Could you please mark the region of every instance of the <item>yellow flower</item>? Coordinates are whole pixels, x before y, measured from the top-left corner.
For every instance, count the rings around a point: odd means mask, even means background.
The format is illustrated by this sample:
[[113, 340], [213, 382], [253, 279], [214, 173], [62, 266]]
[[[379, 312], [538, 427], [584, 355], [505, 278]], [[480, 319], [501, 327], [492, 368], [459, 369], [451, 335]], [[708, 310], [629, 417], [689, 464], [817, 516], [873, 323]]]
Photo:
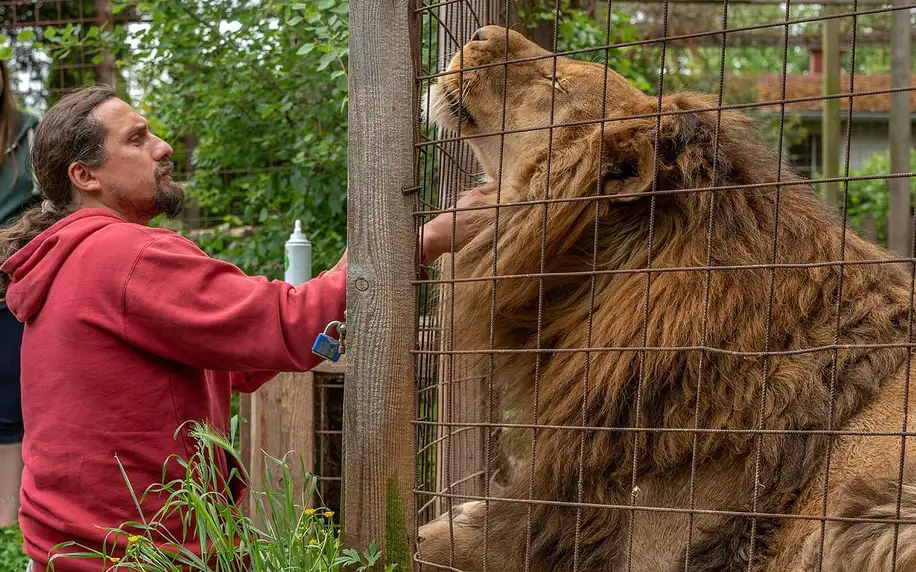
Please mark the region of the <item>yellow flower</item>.
[[305, 515], [311, 515], [315, 513], [315, 509], [309, 508], [304, 511]]
[[128, 543], [133, 543], [139, 540], [139, 536], [133, 535], [128, 537]]
[[309, 545], [317, 545], [318, 543], [316, 539], [310, 539], [309, 541]]
[[121, 558], [115, 557], [110, 557], [109, 560], [113, 563], [118, 563], [120, 559]]
[[335, 514], [331, 511], [326, 511], [325, 513], [324, 511], [324, 515], [326, 518], [330, 518]]

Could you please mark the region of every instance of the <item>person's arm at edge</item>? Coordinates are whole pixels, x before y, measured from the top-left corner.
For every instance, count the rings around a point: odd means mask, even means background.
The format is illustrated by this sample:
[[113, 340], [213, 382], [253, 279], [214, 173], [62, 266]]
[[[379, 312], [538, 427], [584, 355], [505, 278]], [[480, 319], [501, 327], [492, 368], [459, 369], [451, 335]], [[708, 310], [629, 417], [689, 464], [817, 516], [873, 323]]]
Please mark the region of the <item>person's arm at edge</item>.
[[[423, 280], [427, 277], [426, 267], [436, 261], [444, 254], [452, 250], [454, 227], [454, 242], [456, 250], [465, 244], [473, 234], [473, 229], [468, 226], [469, 210], [455, 213], [442, 213], [424, 225], [421, 235], [423, 239], [421, 257], [419, 264]], [[279, 371], [244, 371], [232, 373], [232, 391], [246, 393], [255, 391], [280, 373]], [[471, 190], [459, 201], [457, 207], [462, 208], [480, 203], [483, 197], [495, 189], [495, 185], [489, 184]], [[317, 279], [340, 272], [345, 274], [347, 270], [348, 256], [346, 250], [335, 266], [318, 274]], [[346, 297], [345, 287], [340, 295]]]

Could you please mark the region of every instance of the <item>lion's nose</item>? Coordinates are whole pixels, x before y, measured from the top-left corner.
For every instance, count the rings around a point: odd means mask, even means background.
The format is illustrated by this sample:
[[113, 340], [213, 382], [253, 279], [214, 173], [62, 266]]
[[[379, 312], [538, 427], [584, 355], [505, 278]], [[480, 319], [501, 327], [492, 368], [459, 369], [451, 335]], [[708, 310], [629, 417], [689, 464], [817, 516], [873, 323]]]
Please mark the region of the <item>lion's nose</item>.
[[471, 39], [473, 41], [481, 41], [485, 39], [484, 30], [484, 28], [480, 28], [475, 31], [475, 32]]

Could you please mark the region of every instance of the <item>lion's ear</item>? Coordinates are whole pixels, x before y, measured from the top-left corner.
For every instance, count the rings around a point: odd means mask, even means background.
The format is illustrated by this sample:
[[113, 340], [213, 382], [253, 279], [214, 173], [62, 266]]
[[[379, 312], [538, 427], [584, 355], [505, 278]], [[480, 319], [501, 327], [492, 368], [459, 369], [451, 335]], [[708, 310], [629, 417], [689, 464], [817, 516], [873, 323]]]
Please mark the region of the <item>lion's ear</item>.
[[691, 112], [683, 107], [684, 102], [675, 99], [664, 103], [662, 118], [646, 117], [609, 123], [603, 140], [602, 185], [605, 195], [617, 195], [619, 200], [628, 201], [638, 199], [647, 191], [680, 188], [692, 182], [697, 168], [703, 169], [712, 164], [713, 143], [715, 126], [700, 112]]

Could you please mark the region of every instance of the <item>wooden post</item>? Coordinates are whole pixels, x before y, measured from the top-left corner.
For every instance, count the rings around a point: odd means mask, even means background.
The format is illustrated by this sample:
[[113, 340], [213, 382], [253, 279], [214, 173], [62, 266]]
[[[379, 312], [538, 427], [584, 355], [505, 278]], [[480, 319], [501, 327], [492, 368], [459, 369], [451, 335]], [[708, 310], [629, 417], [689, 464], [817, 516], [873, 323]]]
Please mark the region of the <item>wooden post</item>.
[[[910, 201], [910, 178], [889, 179], [889, 194], [888, 247], [901, 256], [911, 256], [912, 248], [912, 213]], [[912, 145], [910, 100], [911, 92], [905, 91], [891, 94], [891, 105], [889, 135], [890, 157], [890, 169], [892, 173], [910, 173], [910, 163], [909, 156]], [[911, 86], [911, 40], [910, 11], [901, 9], [893, 13], [891, 48], [891, 88], [897, 88]], [[896, 0], [896, 7], [907, 6], [907, 0]]]
[[[249, 420], [247, 439], [241, 439], [242, 454], [247, 463], [253, 491], [262, 491], [267, 488], [276, 491], [284, 486], [278, 465], [266, 456], [285, 461], [293, 480], [292, 487], [296, 494], [295, 501], [310, 506], [316, 499], [299, 497], [308, 487], [303, 472], [314, 473], [315, 441], [314, 403], [315, 389], [314, 374], [326, 366], [321, 364], [309, 372], [292, 372], [282, 373], [253, 393], [241, 396], [240, 403], [240, 415]], [[255, 495], [251, 495], [248, 508], [250, 517], [259, 525], [264, 524], [256, 511]], [[270, 468], [272, 482], [266, 482], [266, 468]]]
[[877, 242], [877, 222], [875, 218], [871, 217], [865, 217], [862, 221], [862, 235], [867, 239], [873, 242]]
[[416, 296], [411, 282], [416, 276], [416, 245], [413, 216], [414, 198], [403, 191], [414, 185], [415, 138], [414, 123], [417, 111], [413, 44], [413, 0], [393, 0], [351, 3], [350, 36], [348, 243], [349, 255], [346, 388], [344, 393], [342, 526], [344, 543], [362, 552], [374, 541], [383, 555], [378, 565], [397, 563], [399, 570], [410, 571], [415, 514], [413, 491], [416, 470], [414, 417], [416, 398], [412, 350], [416, 345]]
[[[452, 427], [450, 423], [486, 422], [486, 384], [480, 369], [482, 360], [474, 356], [457, 356], [444, 354], [438, 357], [436, 404], [438, 445], [434, 448], [436, 467], [436, 492], [463, 495], [480, 495], [484, 494], [485, 429], [478, 427]], [[496, 16], [503, 7], [493, 0], [463, 2], [444, 6], [439, 11], [440, 26], [438, 47], [439, 69], [444, 71], [452, 56], [471, 38], [478, 27], [490, 23], [478, 19]], [[439, 209], [453, 208], [462, 191], [476, 184], [473, 174], [482, 171], [467, 141], [453, 141], [437, 145], [439, 169], [438, 196]], [[442, 334], [436, 339], [440, 350], [447, 351], [453, 347], [450, 328], [452, 308], [448, 302], [452, 288], [448, 283], [439, 286], [436, 322]], [[460, 504], [461, 500], [442, 496], [433, 505], [433, 517], [446, 511], [454, 504]], [[444, 256], [440, 265], [444, 279], [453, 279], [449, 256]], [[454, 137], [459, 133], [449, 133], [443, 137]]]
[[[95, 79], [97, 84], [104, 84], [115, 88], [117, 77], [114, 58], [109, 49], [104, 49], [102, 53], [103, 57], [102, 62], [95, 64], [94, 69]], [[94, 5], [96, 18], [98, 26], [103, 29], [109, 31], [113, 29], [113, 23], [112, 0], [95, 0]]]
[[[827, 99], [822, 102], [823, 107], [822, 124], [822, 152], [823, 178], [835, 178], [839, 176], [841, 130], [840, 107], [841, 99]], [[839, 20], [831, 19], [823, 22], [823, 95], [834, 95], [840, 93], [840, 60], [839, 37]], [[824, 183], [824, 200], [831, 205], [841, 204], [839, 186], [837, 182]], [[837, 13], [838, 9], [832, 6], [825, 9], [826, 14]]]

